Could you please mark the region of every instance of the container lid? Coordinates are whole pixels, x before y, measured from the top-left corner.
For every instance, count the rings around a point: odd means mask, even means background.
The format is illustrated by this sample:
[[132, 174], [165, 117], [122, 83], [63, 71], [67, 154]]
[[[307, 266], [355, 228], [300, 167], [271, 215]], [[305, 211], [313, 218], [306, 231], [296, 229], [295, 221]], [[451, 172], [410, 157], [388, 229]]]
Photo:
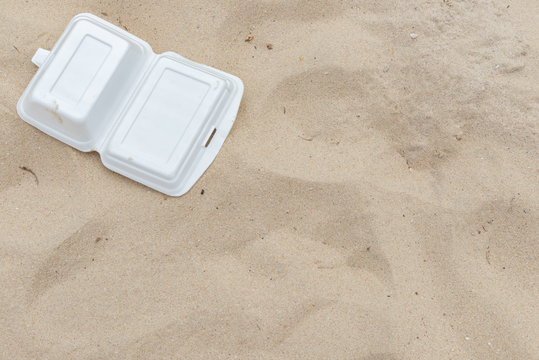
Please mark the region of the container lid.
[[80, 14], [73, 19], [51, 51], [39, 49], [31, 60], [40, 67], [19, 101], [17, 108], [22, 119], [59, 140], [81, 151], [98, 151], [106, 167], [168, 195], [179, 196], [188, 191], [216, 157], [235, 120], [243, 92], [243, 84], [239, 78], [221, 71], [188, 60], [173, 52], [156, 55], [147, 43], [123, 30], [91, 14]]

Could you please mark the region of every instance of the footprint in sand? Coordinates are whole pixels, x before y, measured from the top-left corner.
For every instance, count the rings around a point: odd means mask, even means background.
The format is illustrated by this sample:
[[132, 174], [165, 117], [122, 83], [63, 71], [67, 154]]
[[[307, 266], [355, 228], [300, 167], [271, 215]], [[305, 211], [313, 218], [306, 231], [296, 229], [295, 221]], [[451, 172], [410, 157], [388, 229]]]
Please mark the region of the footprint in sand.
[[[393, 286], [392, 272], [388, 261], [385, 257], [371, 225], [370, 200], [365, 197], [359, 187], [351, 184], [328, 184], [302, 180], [249, 169], [238, 171], [230, 177], [220, 177], [222, 182], [227, 184], [228, 190], [214, 208], [199, 209], [202, 213], [200, 220], [193, 219], [194, 223], [188, 224], [177, 224], [177, 231], [185, 235], [187, 241], [192, 241], [200, 250], [238, 254], [253, 241], [261, 240], [277, 231], [284, 229], [342, 254], [344, 260], [340, 266], [347, 267], [372, 274], [385, 287], [389, 288]], [[201, 225], [208, 228], [206, 241], [200, 243], [189, 235], [191, 231], [196, 231]], [[186, 216], [176, 213], [170, 213], [170, 221], [179, 216]], [[205, 219], [212, 218], [208, 224]], [[232, 223], [236, 223], [234, 227], [228, 226]]]
[[[263, 158], [266, 170], [289, 176], [318, 181], [354, 181], [368, 173], [374, 174], [382, 172], [390, 173], [387, 167], [399, 166], [419, 170], [429, 170], [440, 166], [454, 155], [458, 150], [454, 134], [461, 136], [462, 131], [441, 107], [416, 105], [411, 95], [407, 94], [407, 88], [396, 85], [391, 89], [383, 79], [366, 70], [348, 71], [338, 67], [322, 67], [287, 77], [271, 91], [266, 100], [249, 103], [249, 108], [243, 116], [254, 117], [252, 121], [256, 123], [256, 132], [246, 127], [237, 129], [234, 136], [240, 138], [234, 142], [250, 143], [244, 137], [254, 138], [258, 146], [249, 148], [248, 153], [259, 155], [250, 157], [244, 161]], [[432, 89], [426, 88], [417, 92], [415, 96], [423, 96]], [[410, 71], [417, 71], [404, 68], [404, 77]], [[242, 152], [248, 151], [243, 147], [239, 147]], [[258, 133], [267, 135], [262, 138]]]

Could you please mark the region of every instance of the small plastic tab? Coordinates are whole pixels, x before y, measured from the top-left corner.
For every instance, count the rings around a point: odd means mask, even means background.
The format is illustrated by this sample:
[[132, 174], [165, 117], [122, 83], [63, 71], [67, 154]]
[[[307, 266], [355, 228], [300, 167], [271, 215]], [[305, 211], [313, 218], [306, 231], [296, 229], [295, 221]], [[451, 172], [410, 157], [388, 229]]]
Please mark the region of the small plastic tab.
[[31, 61], [37, 66], [40, 67], [44, 64], [48, 57], [50, 53], [50, 51], [40, 48], [38, 48]]

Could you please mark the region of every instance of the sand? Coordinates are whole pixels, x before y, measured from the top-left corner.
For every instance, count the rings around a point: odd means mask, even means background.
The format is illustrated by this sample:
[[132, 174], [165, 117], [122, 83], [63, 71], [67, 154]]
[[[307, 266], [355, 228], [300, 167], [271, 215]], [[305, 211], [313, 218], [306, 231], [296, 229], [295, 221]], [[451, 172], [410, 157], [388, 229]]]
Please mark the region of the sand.
[[[28, 1], [0, 0], [0, 215], [0, 358], [5, 359], [297, 359], [539, 359], [539, 138], [539, 1], [452, 0], [374, 1], [361, 0], [199, 1]], [[242, 77], [246, 91], [235, 126], [213, 165], [187, 195], [177, 198], [167, 197], [103, 168], [97, 153], [80, 153], [24, 123], [16, 114], [16, 102], [37, 69], [29, 62], [37, 47], [51, 48], [71, 18], [79, 12], [91, 12], [125, 28], [149, 42], [157, 53], [170, 50]]]

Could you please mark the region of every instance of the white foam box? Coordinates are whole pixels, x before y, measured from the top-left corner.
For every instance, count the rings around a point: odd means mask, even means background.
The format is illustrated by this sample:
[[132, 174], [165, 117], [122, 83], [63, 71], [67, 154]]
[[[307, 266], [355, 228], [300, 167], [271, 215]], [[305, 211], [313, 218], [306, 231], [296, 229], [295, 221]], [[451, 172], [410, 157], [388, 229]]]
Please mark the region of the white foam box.
[[51, 136], [81, 151], [97, 151], [107, 168], [168, 195], [180, 196], [190, 189], [213, 161], [230, 131], [236, 117], [243, 93], [243, 83], [239, 78], [216, 69], [190, 61], [172, 51], [156, 55], [147, 43], [118, 27], [90, 14], [81, 14], [74, 17], [51, 51], [39, 49], [31, 60], [40, 67], [18, 102], [17, 109], [22, 119]]

